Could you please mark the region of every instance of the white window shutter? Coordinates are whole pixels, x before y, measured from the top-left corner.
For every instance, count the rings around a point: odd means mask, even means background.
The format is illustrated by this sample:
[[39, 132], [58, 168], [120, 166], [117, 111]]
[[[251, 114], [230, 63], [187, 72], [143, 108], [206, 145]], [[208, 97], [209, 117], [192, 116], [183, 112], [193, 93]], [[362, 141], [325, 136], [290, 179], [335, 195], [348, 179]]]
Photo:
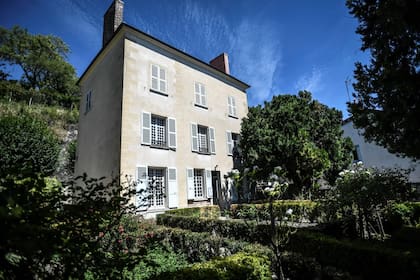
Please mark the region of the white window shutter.
[[176, 148], [177, 144], [176, 143], [176, 122], [175, 118], [168, 118], [168, 144], [169, 148]]
[[210, 127], [209, 130], [209, 138], [210, 148], [210, 152], [211, 154], [215, 154], [216, 153], [215, 144], [215, 129], [212, 127]]
[[205, 171], [206, 181], [207, 194], [207, 198], [213, 198], [213, 192], [212, 179], [211, 170], [206, 169]]
[[232, 116], [236, 116], [236, 105], [234, 97], [231, 97], [232, 112]]
[[151, 88], [155, 90], [158, 90], [159, 88], [158, 83], [159, 85], [159, 76], [158, 72], [159, 70], [158, 66], [154, 65], [151, 65]]
[[138, 168], [137, 166], [136, 183], [136, 206], [137, 210], [142, 211], [143, 211], [147, 210], [149, 201], [148, 200], [148, 181], [147, 166], [139, 166]]
[[193, 200], [195, 198], [194, 187], [194, 170], [190, 168], [187, 168], [187, 197], [189, 200]]
[[168, 168], [167, 170], [168, 174], [167, 179], [168, 177], [168, 189], [167, 193], [168, 197], [168, 207], [171, 208], [177, 208], [179, 203], [178, 198], [178, 194], [177, 175], [177, 169], [175, 168]]
[[201, 104], [200, 88], [199, 82], [198, 84], [196, 81], [194, 88], [195, 86], [195, 104]]
[[206, 101], [206, 94], [204, 85], [201, 85], [201, 105], [206, 106], [207, 106]]
[[192, 151], [197, 152], [198, 152], [198, 125], [194, 123], [191, 123], [191, 131]]
[[147, 112], [143, 112], [142, 115], [142, 144], [149, 145], [151, 144], [151, 114]]
[[228, 155], [232, 155], [233, 147], [232, 133], [230, 131], [226, 131], [227, 143], [227, 151]]
[[232, 97], [230, 96], [228, 96], [228, 103], [229, 115], [232, 115], [233, 114], [232, 109], [232, 100], [231, 102]]

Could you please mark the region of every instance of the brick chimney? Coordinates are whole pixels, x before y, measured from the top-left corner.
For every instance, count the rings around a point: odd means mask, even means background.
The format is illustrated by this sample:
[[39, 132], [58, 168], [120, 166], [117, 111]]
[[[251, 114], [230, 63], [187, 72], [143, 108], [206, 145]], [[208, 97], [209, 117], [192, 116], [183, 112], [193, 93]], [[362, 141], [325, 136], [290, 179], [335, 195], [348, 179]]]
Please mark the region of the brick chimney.
[[114, 0], [104, 15], [103, 30], [103, 46], [105, 46], [113, 36], [115, 32], [123, 20], [123, 12], [124, 2], [121, 0]]
[[228, 55], [225, 53], [223, 53], [221, 54], [212, 60], [210, 61], [210, 65], [221, 71], [227, 73], [225, 74], [230, 74], [229, 66]]

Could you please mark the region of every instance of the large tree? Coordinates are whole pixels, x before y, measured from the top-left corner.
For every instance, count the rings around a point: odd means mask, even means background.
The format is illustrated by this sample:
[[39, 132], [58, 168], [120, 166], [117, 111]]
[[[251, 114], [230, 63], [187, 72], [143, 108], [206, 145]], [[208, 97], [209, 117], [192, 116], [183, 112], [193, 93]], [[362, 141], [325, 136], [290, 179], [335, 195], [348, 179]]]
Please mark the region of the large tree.
[[317, 101], [313, 100], [309, 92], [302, 91], [297, 95], [284, 95], [274, 96], [271, 102], [265, 102], [264, 106], [251, 107], [247, 116], [242, 122], [241, 137], [241, 145], [245, 167], [252, 168], [258, 165], [257, 179], [266, 179], [276, 166], [281, 166], [286, 172], [286, 176], [292, 183], [290, 189], [292, 194], [297, 194], [304, 188], [312, 187], [315, 180], [322, 176], [332, 183], [340, 171], [350, 163], [352, 159], [351, 151], [353, 146], [350, 139], [342, 137], [341, 123], [342, 117], [341, 112], [335, 109], [331, 109]]
[[416, 0], [347, 0], [347, 5], [351, 14], [359, 20], [359, 25], [356, 32], [361, 35], [362, 43], [361, 50], [370, 52], [371, 57], [369, 65], [356, 62], [354, 93], [355, 101], [349, 104], [349, 109], [353, 116], [353, 122], [357, 128], [362, 128], [365, 137], [370, 141], [374, 141], [387, 148], [390, 152], [414, 158], [420, 160], [420, 29], [419, 13], [420, 9], [420, 1]]
[[[74, 68], [66, 61], [69, 50], [66, 44], [60, 38], [50, 35], [31, 35], [26, 29], [16, 26], [10, 29], [0, 27], [0, 65], [7, 66], [17, 65], [22, 71], [22, 75], [20, 81], [21, 85], [43, 97], [47, 104], [57, 103], [66, 106], [77, 100], [78, 90], [76, 83], [76, 76]], [[6, 72], [2, 71], [4, 79]]]

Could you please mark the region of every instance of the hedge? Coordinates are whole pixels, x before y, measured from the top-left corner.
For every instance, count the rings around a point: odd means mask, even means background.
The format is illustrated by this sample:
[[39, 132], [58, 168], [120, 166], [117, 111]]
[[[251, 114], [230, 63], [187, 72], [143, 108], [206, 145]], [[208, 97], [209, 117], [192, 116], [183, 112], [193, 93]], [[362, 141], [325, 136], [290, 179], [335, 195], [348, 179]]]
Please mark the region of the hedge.
[[[301, 216], [311, 221], [315, 221], [320, 215], [318, 205], [316, 202], [309, 200], [278, 200], [273, 203], [274, 211], [278, 217], [283, 217], [285, 213], [288, 209], [292, 209], [294, 214]], [[252, 204], [232, 204], [230, 208], [231, 214], [233, 218], [249, 219], [253, 220], [257, 219], [262, 220], [269, 220], [269, 203], [260, 203], [256, 204], [254, 203]]]
[[[300, 230], [296, 234], [291, 236], [291, 240], [288, 246], [288, 250], [301, 253], [304, 257], [315, 257], [318, 262], [323, 266], [330, 265], [344, 270], [349, 272], [353, 275], [360, 275], [368, 279], [372, 278], [374, 279], [383, 277], [385, 280], [390, 276], [395, 279], [411, 279], [418, 277], [420, 280], [420, 267], [419, 262], [411, 252], [404, 252], [401, 250], [386, 248], [382, 246], [370, 243], [360, 243], [353, 241], [339, 240], [323, 234], [306, 230]], [[264, 237], [268, 231], [268, 224], [257, 224], [253, 222], [246, 223], [239, 220], [226, 220], [202, 219], [195, 217], [187, 217], [168, 215], [163, 214], [158, 216], [157, 223], [172, 227], [178, 227], [191, 230], [197, 232], [207, 232], [220, 234], [222, 236], [250, 242], [257, 242], [263, 245], [267, 245], [268, 240]]]
[[177, 228], [161, 227], [155, 230], [155, 238], [160, 244], [164, 244], [172, 248], [173, 250], [184, 253], [187, 257], [188, 261], [192, 262], [196, 262], [204, 260], [208, 260], [214, 257], [227, 256], [240, 252], [257, 253], [262, 255], [271, 256], [271, 251], [270, 249], [259, 244], [252, 244], [247, 242], [231, 239], [218, 235], [202, 232], [193, 232], [188, 230]]
[[211, 206], [197, 207], [185, 208], [169, 210], [165, 212], [167, 214], [179, 216], [190, 216], [195, 217], [212, 218], [216, 218], [220, 216], [220, 209], [217, 205], [213, 205]]
[[181, 269], [175, 272], [169, 272], [163, 273], [152, 279], [181, 280], [211, 280], [215, 279], [232, 280], [271, 280], [270, 262], [268, 258], [254, 254], [239, 253], [228, 257], [214, 259], [210, 261], [201, 263], [197, 263], [189, 267]]

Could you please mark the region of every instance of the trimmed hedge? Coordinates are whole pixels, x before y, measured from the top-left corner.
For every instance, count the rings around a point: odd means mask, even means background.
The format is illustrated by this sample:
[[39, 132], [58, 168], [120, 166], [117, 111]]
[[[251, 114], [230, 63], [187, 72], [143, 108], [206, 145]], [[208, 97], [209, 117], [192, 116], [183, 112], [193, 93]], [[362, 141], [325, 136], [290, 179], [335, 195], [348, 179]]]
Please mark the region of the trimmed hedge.
[[[291, 236], [291, 241], [287, 248], [291, 251], [300, 253], [306, 257], [315, 257], [318, 262], [323, 266], [330, 265], [344, 270], [349, 272], [353, 275], [360, 275], [364, 278], [371, 279], [381, 278], [386, 279], [411, 279], [420, 278], [420, 266], [419, 262], [411, 252], [404, 252], [401, 250], [392, 249], [372, 243], [339, 240], [323, 234], [306, 230], [301, 230]], [[252, 242], [257, 242], [263, 245], [267, 244], [266, 236], [268, 225], [251, 222], [246, 223], [239, 220], [226, 220], [202, 219], [195, 217], [185, 217], [162, 214], [158, 216], [157, 223], [172, 227], [178, 227], [191, 230], [197, 232], [207, 232], [216, 233], [228, 238]]]
[[405, 252], [388, 248], [375, 244], [364, 242], [359, 242], [344, 240], [339, 240], [319, 233], [306, 231], [301, 231], [293, 235], [288, 246], [289, 250], [300, 253], [305, 256], [315, 257], [319, 263], [331, 265], [350, 272], [352, 275], [361, 276], [365, 279], [420, 279], [420, 264], [418, 259], [410, 252]]
[[226, 256], [240, 252], [257, 253], [262, 255], [271, 256], [271, 251], [270, 249], [259, 244], [251, 244], [247, 242], [230, 239], [221, 236], [203, 232], [193, 232], [188, 230], [177, 228], [161, 227], [155, 230], [155, 240], [159, 241], [164, 244], [172, 248], [173, 250], [184, 253], [187, 257], [188, 261], [193, 262], [198, 262], [204, 260], [208, 260], [215, 257]]
[[[310, 220], [311, 221], [315, 221], [320, 215], [318, 206], [316, 202], [309, 200], [278, 200], [273, 203], [274, 212], [280, 217], [283, 217], [285, 213], [288, 209], [292, 209], [294, 214], [296, 214]], [[255, 220], [255, 219], [264, 220], [269, 220], [269, 203], [260, 203], [256, 204], [254, 203], [252, 204], [232, 204], [230, 208], [231, 214], [233, 218], [237, 218]]]
[[217, 205], [213, 205], [211, 206], [197, 207], [185, 208], [169, 210], [165, 212], [167, 214], [179, 216], [190, 216], [194, 217], [211, 218], [216, 218], [220, 216], [220, 209]]
[[218, 258], [207, 262], [197, 263], [189, 267], [173, 272], [169, 272], [163, 273], [152, 279], [181, 280], [212, 280], [216, 279], [231, 280], [271, 280], [270, 262], [268, 258], [254, 254], [239, 253], [225, 258]]

